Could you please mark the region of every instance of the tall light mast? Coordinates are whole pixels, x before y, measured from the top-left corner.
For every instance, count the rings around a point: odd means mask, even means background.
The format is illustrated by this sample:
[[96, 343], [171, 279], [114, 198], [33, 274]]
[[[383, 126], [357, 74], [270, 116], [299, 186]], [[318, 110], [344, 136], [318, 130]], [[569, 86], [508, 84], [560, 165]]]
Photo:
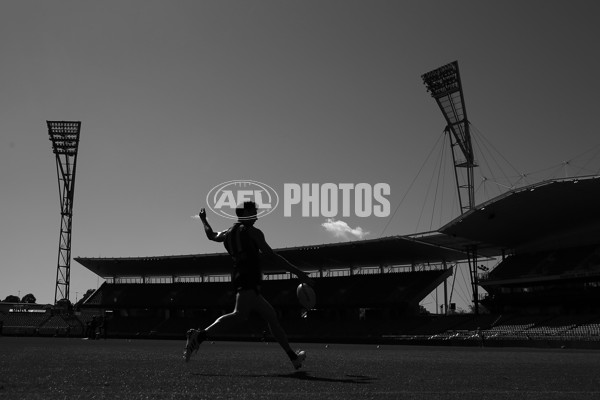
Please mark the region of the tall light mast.
[[456, 182], [461, 215], [475, 207], [473, 170], [476, 166], [471, 140], [469, 125], [459, 71], [458, 62], [454, 61], [421, 76], [426, 86], [427, 90], [436, 101], [447, 123], [445, 132], [450, 135]]
[[[445, 131], [450, 137], [456, 184], [461, 215], [475, 208], [474, 185], [474, 167], [476, 167], [470, 132], [470, 127], [467, 115], [463, 91], [459, 71], [458, 62], [455, 61], [422, 75], [422, 78], [427, 90], [436, 101], [446, 121]], [[477, 245], [466, 247], [475, 313], [479, 314], [478, 274], [477, 267]]]
[[61, 215], [61, 221], [57, 268], [55, 292], [55, 304], [60, 300], [65, 299], [69, 300], [71, 248], [72, 216], [76, 165], [81, 125], [81, 121], [47, 121], [49, 137], [52, 143], [52, 148], [55, 155], [60, 197]]

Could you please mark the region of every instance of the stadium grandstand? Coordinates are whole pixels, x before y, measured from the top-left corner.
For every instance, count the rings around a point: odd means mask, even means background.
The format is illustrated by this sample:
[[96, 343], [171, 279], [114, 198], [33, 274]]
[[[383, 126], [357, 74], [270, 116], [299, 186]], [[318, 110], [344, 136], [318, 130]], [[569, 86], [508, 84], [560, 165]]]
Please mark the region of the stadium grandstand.
[[[265, 263], [265, 278], [261, 289], [277, 311], [291, 336], [306, 334], [308, 324], [312, 324], [311, 330], [321, 336], [325, 328], [319, 326], [335, 324], [336, 329], [325, 336], [344, 336], [344, 323], [374, 327], [376, 323], [418, 315], [420, 301], [453, 274], [449, 263], [466, 258], [462, 251], [428, 243], [406, 237], [388, 237], [380, 239], [305, 247], [282, 248], [276, 251], [309, 274], [316, 283], [318, 302], [313, 310], [303, 310], [296, 298], [297, 279], [292, 279], [287, 272], [274, 269]], [[105, 280], [104, 284], [84, 302], [82, 308], [112, 315], [109, 332], [116, 335], [135, 335], [180, 336], [188, 327], [207, 324], [234, 306], [234, 294], [231, 284], [231, 259], [227, 253], [134, 258], [76, 258], [75, 260]], [[252, 334], [261, 336], [266, 327], [257, 327]], [[372, 332], [380, 336], [384, 333]]]
[[[476, 342], [484, 337], [489, 344], [496, 340], [595, 341], [600, 340], [600, 218], [600, 178], [592, 176], [547, 181], [513, 190], [478, 206], [442, 227], [439, 231], [420, 234], [305, 247], [281, 248], [276, 251], [309, 273], [316, 281], [318, 303], [313, 310], [302, 310], [295, 297], [296, 281], [282, 271], [267, 268], [263, 290], [278, 312], [291, 336], [311, 340], [400, 340], [409, 341], [470, 340]], [[89, 312], [112, 314], [109, 331], [111, 335], [126, 336], [153, 335], [167, 337], [180, 337], [187, 327], [206, 324], [232, 307], [235, 296], [229, 284], [232, 261], [226, 253], [179, 256], [120, 258], [75, 258], [78, 262], [104, 279], [105, 283], [81, 306]], [[476, 283], [486, 290], [487, 294], [480, 296], [483, 311], [476, 315], [471, 314], [436, 316], [419, 314], [419, 302], [433, 290], [451, 277], [456, 264], [468, 260], [470, 252], [484, 258], [497, 257], [498, 263], [488, 271], [478, 270]], [[233, 337], [260, 337], [266, 328], [253, 320], [250, 329], [232, 333]]]
[[[287, 273], [264, 263], [265, 278], [262, 290], [277, 311], [291, 339], [309, 341], [384, 341], [396, 343], [447, 343], [501, 345], [508, 343], [592, 346], [600, 345], [600, 172], [585, 176], [542, 179], [535, 183], [501, 185], [506, 191], [489, 200], [475, 204], [474, 169], [477, 165], [471, 140], [472, 127], [468, 121], [458, 70], [458, 63], [454, 62], [422, 76], [428, 90], [436, 100], [448, 124], [443, 134], [450, 139], [460, 214], [435, 231], [342, 243], [274, 249], [281, 255], [309, 274], [316, 284], [317, 303], [312, 310], [302, 310], [294, 293], [298, 282]], [[103, 284], [73, 310], [3, 303], [0, 308], [0, 334], [20, 334], [182, 338], [187, 328], [204, 326], [233, 307], [234, 293], [230, 285], [232, 262], [227, 252], [171, 256], [112, 258], [76, 257], [77, 262], [104, 280]], [[454, 313], [451, 300], [457, 270], [468, 267], [474, 313]], [[441, 314], [423, 313], [420, 303], [440, 286], [445, 292]], [[266, 327], [256, 320], [251, 320], [248, 327], [241, 327], [223, 338], [264, 338]], [[445, 293], [450, 285], [450, 301]], [[520, 174], [519, 181], [524, 181], [526, 174]]]
[[[515, 189], [484, 203], [441, 228], [439, 232], [450, 237], [459, 237], [489, 250], [496, 249], [500, 261], [490, 270], [477, 274], [477, 283], [488, 293], [480, 300], [492, 316], [497, 316], [490, 325], [480, 324], [482, 336], [495, 339], [532, 340], [571, 340], [575, 338], [596, 341], [600, 340], [600, 208], [600, 177], [596, 175], [549, 180]], [[456, 337], [473, 335], [472, 330], [457, 329], [444, 332], [444, 337], [460, 334]]]
[[546, 181], [519, 189], [482, 204], [475, 209], [443, 227], [439, 230], [447, 235], [467, 238], [486, 245], [494, 244], [501, 254], [501, 262], [490, 271], [480, 274], [478, 283], [489, 293], [482, 301], [490, 311], [498, 313], [543, 314], [572, 314], [599, 313], [600, 285], [600, 210], [598, 206], [600, 198], [600, 180], [597, 176]]

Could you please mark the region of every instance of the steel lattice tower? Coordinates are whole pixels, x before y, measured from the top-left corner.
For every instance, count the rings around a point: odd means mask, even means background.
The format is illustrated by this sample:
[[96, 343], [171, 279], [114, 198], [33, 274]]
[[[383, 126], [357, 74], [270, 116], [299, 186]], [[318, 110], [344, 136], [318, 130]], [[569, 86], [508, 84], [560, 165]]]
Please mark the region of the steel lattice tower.
[[[450, 136], [450, 140], [460, 209], [461, 215], [475, 209], [474, 182], [474, 168], [476, 166], [470, 132], [470, 126], [467, 116], [466, 108], [458, 64], [459, 62], [455, 61], [422, 75], [422, 79], [428, 91], [436, 101], [447, 123], [445, 131]], [[479, 304], [477, 262], [477, 246], [473, 245], [464, 249], [467, 253], [475, 313], [479, 314]]]
[[48, 131], [56, 161], [61, 211], [61, 223], [55, 292], [55, 304], [62, 299], [69, 299], [70, 277], [71, 246], [72, 216], [76, 165], [81, 125], [81, 121], [47, 121]]
[[[458, 66], [459, 62], [455, 61], [423, 75], [422, 79], [431, 95], [436, 101], [445, 118], [447, 125], [444, 131], [450, 135], [453, 160], [461, 214], [473, 209], [475, 205], [474, 190], [474, 176], [473, 168], [477, 166], [475, 162], [470, 133], [470, 127], [467, 117], [466, 108]], [[464, 169], [466, 177], [458, 171]]]

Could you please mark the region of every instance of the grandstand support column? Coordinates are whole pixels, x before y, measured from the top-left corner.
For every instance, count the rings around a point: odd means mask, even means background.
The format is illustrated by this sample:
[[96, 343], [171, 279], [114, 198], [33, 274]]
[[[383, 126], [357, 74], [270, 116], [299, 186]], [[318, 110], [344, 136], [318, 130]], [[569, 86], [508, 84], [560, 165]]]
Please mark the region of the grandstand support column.
[[[447, 282], [447, 278], [445, 278], [444, 281], [444, 315], [447, 315], [448, 313], [448, 301]], [[444, 267], [444, 269], [447, 269], [447, 266], [445, 261], [442, 261], [442, 263]]]
[[81, 121], [47, 121], [48, 131], [56, 161], [60, 197], [61, 219], [60, 235], [55, 290], [55, 304], [62, 299], [69, 299], [72, 225], [72, 218], [76, 165], [81, 125]]
[[478, 284], [477, 261], [478, 257], [477, 252], [477, 246], [469, 246], [467, 249], [467, 253], [468, 263], [470, 275], [470, 279], [472, 287], [473, 298], [474, 312], [477, 316], [479, 313], [479, 297], [478, 290], [479, 282]]

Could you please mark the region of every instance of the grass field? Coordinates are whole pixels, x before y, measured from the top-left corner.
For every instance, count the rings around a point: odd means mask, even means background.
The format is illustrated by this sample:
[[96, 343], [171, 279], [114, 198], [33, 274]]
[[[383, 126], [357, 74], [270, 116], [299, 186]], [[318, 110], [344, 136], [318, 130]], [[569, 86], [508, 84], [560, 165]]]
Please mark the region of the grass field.
[[370, 399], [374, 398], [397, 399], [600, 399], [600, 352], [596, 350], [448, 347], [384, 346], [371, 345], [301, 344], [295, 346], [306, 350], [308, 355], [305, 367], [296, 372], [278, 344], [230, 342], [204, 343], [188, 364], [184, 363], [181, 356], [184, 341], [118, 340], [85, 341], [78, 339], [0, 337], [0, 399], [193, 399]]

